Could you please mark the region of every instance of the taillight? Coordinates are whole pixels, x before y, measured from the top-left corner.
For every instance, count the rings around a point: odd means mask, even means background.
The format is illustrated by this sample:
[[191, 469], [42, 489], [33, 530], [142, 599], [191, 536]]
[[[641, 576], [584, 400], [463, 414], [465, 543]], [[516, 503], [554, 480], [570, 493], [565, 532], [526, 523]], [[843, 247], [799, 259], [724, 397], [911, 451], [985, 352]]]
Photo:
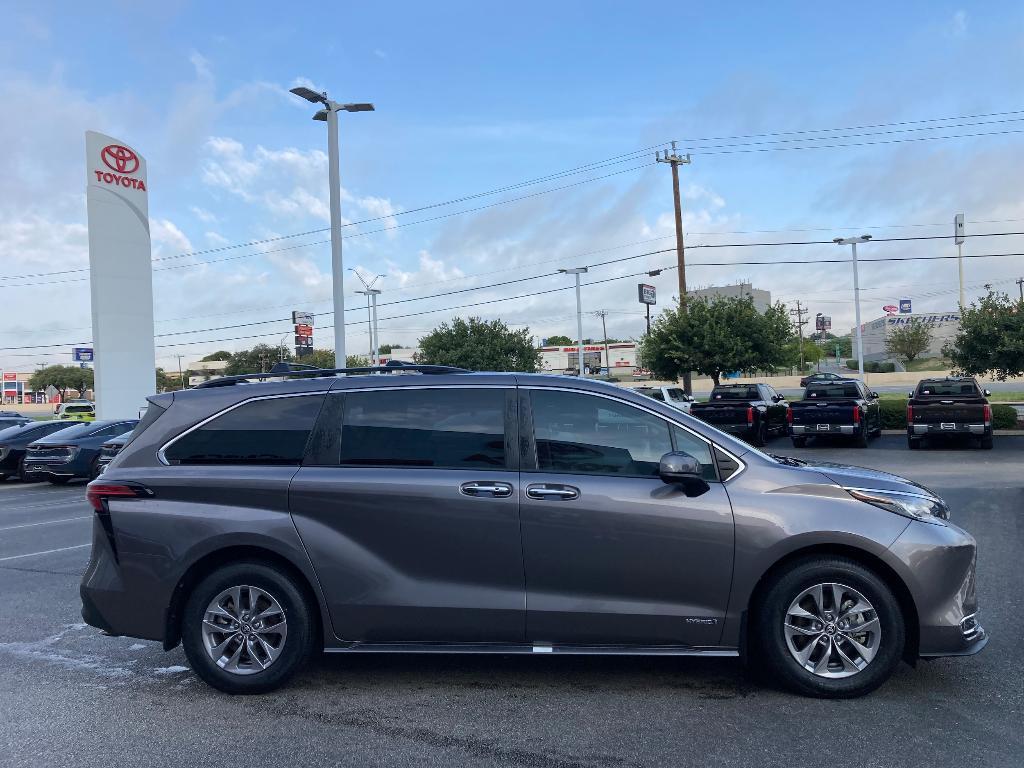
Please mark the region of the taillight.
[[87, 499], [96, 512], [105, 512], [104, 501], [111, 498], [142, 497], [152, 496], [153, 492], [144, 486], [136, 485], [108, 483], [100, 483], [92, 482], [87, 487]]
[[913, 424], [913, 406], [908, 403], [907, 410], [907, 424], [909, 425]]
[[793, 424], [793, 412], [790, 406], [786, 411], [787, 424]]
[[992, 412], [991, 407], [988, 403], [983, 406], [983, 419], [986, 424], [990, 423], [992, 419]]
[[853, 410], [853, 422], [855, 425], [860, 423], [861, 419], [861, 412], [859, 406], [855, 406]]
[[748, 426], [752, 426], [754, 422], [754, 407], [748, 407], [747, 412], [747, 422]]

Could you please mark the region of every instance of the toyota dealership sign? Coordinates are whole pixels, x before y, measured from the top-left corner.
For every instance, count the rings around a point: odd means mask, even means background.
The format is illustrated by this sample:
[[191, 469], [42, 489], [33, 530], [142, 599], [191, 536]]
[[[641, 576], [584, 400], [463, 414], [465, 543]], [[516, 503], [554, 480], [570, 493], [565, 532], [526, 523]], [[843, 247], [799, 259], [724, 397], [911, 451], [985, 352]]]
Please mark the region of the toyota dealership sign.
[[104, 147], [99, 154], [99, 158], [104, 168], [93, 168], [97, 183], [134, 189], [146, 192], [145, 180], [139, 172], [141, 164], [139, 156], [130, 148], [117, 144], [111, 144]]

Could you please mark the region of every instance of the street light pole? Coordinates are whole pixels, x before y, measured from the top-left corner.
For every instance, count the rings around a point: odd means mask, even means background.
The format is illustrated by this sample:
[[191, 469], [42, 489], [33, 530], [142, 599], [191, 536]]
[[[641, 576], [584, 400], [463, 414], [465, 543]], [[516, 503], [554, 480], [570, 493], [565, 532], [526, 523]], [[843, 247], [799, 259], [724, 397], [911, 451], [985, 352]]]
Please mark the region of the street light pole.
[[857, 244], [866, 242], [871, 239], [871, 235], [863, 235], [858, 237], [846, 238], [836, 238], [832, 241], [840, 245], [850, 244], [852, 248], [852, 260], [854, 285], [855, 321], [856, 325], [855, 329], [859, 377], [863, 382], [865, 378], [863, 352], [863, 344], [859, 295], [859, 283], [857, 253]]
[[575, 275], [575, 286], [577, 313], [577, 324], [578, 328], [577, 339], [578, 365], [578, 376], [583, 376], [583, 367], [584, 355], [582, 337], [582, 312], [581, 305], [580, 274], [589, 272], [587, 267], [581, 267], [577, 268], [559, 269], [561, 273]]
[[326, 92], [318, 93], [307, 87], [295, 87], [291, 92], [313, 103], [320, 103], [325, 107], [316, 113], [312, 119], [327, 122], [328, 131], [329, 183], [331, 234], [332, 272], [332, 290], [334, 310], [335, 366], [342, 369], [346, 364], [342, 249], [340, 198], [340, 168], [338, 138], [338, 112], [343, 110], [349, 112], [374, 111], [374, 105], [367, 103], [343, 104], [327, 99]]

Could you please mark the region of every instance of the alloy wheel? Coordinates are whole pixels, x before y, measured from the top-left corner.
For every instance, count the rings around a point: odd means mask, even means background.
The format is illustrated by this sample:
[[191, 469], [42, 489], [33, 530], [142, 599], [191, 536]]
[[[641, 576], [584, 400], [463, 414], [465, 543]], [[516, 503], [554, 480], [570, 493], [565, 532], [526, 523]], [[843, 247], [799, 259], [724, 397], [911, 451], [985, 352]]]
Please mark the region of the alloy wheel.
[[287, 619], [279, 601], [266, 591], [255, 586], [235, 586], [222, 591], [207, 606], [202, 623], [203, 645], [209, 656], [222, 669], [232, 674], [248, 675], [265, 671], [280, 655], [287, 639]]
[[784, 620], [784, 632], [787, 646], [792, 657], [801, 667], [819, 677], [836, 679], [850, 677], [863, 671], [877, 655], [881, 639], [881, 627], [877, 613], [871, 603], [856, 589], [837, 583], [822, 583], [803, 590], [790, 604]]

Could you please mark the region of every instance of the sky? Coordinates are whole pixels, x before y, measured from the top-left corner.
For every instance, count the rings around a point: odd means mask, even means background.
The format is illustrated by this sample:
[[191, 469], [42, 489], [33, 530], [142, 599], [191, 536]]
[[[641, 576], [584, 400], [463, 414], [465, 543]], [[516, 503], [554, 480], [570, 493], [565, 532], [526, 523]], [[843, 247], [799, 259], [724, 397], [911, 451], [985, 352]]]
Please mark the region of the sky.
[[[882, 307], [911, 297], [915, 311], [951, 311], [958, 305], [955, 247], [950, 239], [891, 240], [952, 235], [953, 214], [964, 212], [969, 235], [1024, 232], [1024, 7], [1016, 3], [713, 4], [586, 2], [320, 4], [95, 2], [86, 3], [8, 2], [0, 5], [0, 175], [0, 294], [7, 315], [0, 331], [0, 368], [9, 371], [71, 361], [70, 347], [91, 341], [83, 132], [94, 129], [120, 138], [147, 156], [158, 364], [171, 369], [216, 350], [289, 342], [291, 309], [315, 312], [317, 347], [333, 346], [325, 123], [311, 120], [312, 108], [287, 89], [309, 85], [342, 102], [374, 102], [377, 111], [340, 116], [345, 267], [378, 280], [381, 342], [409, 345], [452, 316], [498, 318], [539, 338], [575, 332], [572, 279], [555, 273], [559, 267], [591, 266], [583, 284], [584, 336], [600, 336], [599, 310], [607, 310], [608, 335], [628, 339], [644, 332], [636, 283], [655, 283], [660, 311], [678, 295], [677, 272], [643, 273], [675, 264], [671, 172], [653, 156], [673, 139], [692, 162], [680, 168], [690, 288], [749, 281], [784, 303], [831, 316], [834, 332], [849, 332], [855, 312], [848, 250], [830, 243], [834, 237], [871, 234], [875, 242], [860, 247], [863, 320], [882, 316]], [[968, 302], [992, 288], [1017, 294], [1024, 255], [965, 259]], [[346, 272], [346, 343], [350, 354], [368, 350], [365, 304], [355, 272]], [[1024, 253], [1024, 236], [969, 237], [964, 255]]]

